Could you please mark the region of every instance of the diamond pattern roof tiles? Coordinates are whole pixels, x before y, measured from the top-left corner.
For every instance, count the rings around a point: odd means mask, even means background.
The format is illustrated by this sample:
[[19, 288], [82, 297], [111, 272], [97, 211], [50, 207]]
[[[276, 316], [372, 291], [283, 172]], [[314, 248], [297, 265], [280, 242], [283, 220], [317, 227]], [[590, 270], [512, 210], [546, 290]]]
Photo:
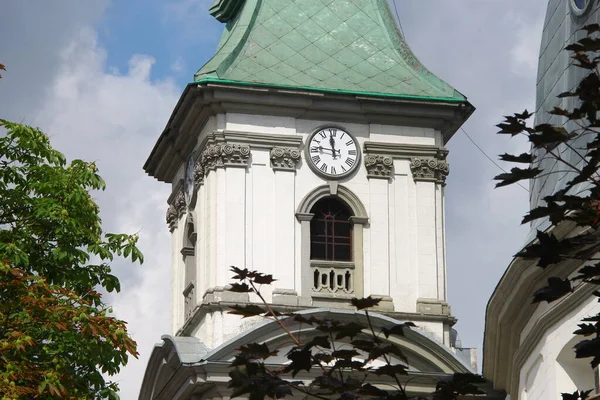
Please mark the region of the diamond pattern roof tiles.
[[227, 24], [215, 56], [195, 74], [195, 81], [212, 80], [232, 81], [319, 90], [332, 90], [356, 93], [360, 92], [396, 96], [422, 97], [458, 101], [467, 101], [465, 97], [426, 69], [413, 54], [397, 27], [386, 0], [217, 0], [211, 8], [211, 14]]

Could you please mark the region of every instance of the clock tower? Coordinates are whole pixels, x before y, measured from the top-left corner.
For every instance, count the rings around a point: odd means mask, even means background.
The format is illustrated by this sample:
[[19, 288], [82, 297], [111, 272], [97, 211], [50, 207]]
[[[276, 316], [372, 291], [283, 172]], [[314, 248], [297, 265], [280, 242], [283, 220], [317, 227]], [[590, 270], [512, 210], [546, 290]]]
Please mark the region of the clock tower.
[[[418, 326], [405, 344], [413, 373], [421, 375], [472, 371], [471, 353], [457, 347], [447, 297], [444, 216], [444, 188], [448, 169], [446, 144], [474, 109], [464, 96], [425, 68], [413, 54], [392, 17], [387, 0], [217, 0], [208, 11], [226, 26], [214, 56], [194, 76], [194, 82], [187, 86], [143, 168], [149, 175], [172, 186], [166, 217], [172, 244], [172, 331], [154, 348], [139, 399], [227, 398], [227, 371], [219, 373], [216, 365], [229, 359], [238, 345], [250, 341], [269, 342], [277, 336], [276, 329], [259, 319], [243, 319], [227, 313], [229, 305], [259, 303], [258, 297], [228, 291], [231, 265], [273, 275], [277, 281], [261, 290], [271, 307], [284, 312], [327, 313], [350, 319], [355, 313], [349, 299], [370, 296], [382, 298], [375, 317], [380, 321], [412, 321]], [[194, 380], [199, 368], [213, 377]], [[213, 388], [208, 396], [191, 397], [208, 389]]]

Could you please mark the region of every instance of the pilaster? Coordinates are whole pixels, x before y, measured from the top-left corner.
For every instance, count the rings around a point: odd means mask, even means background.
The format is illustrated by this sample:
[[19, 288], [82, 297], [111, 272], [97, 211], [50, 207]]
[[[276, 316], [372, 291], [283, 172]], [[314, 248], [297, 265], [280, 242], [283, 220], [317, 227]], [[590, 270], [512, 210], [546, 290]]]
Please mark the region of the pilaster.
[[365, 271], [365, 282], [368, 283], [366, 294], [376, 296], [388, 296], [390, 279], [389, 260], [389, 183], [388, 179], [369, 179], [369, 185], [370, 227], [369, 231], [371, 247], [370, 258], [370, 269]]
[[276, 223], [276, 233], [273, 238], [273, 264], [277, 271], [277, 280], [273, 286], [278, 289], [295, 289], [294, 246], [294, 235], [295, 223], [294, 219], [295, 203], [295, 169], [279, 169], [275, 171], [274, 182], [274, 194], [275, 202], [273, 223]]
[[300, 248], [301, 256], [301, 264], [300, 268], [301, 272], [301, 284], [300, 293], [303, 299], [308, 299], [308, 304], [303, 305], [310, 305], [310, 300], [312, 293], [312, 281], [310, 259], [310, 222], [315, 214], [308, 213], [296, 213], [296, 219], [301, 223], [301, 250]]

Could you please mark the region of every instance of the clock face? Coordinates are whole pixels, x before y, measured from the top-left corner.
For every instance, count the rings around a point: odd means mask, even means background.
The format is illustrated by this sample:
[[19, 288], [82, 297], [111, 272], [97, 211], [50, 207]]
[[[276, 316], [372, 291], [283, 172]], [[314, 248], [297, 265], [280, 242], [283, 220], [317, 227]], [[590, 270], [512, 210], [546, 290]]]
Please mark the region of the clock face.
[[340, 178], [348, 175], [358, 167], [360, 162], [360, 151], [358, 143], [354, 136], [340, 128], [334, 127], [327, 127], [319, 129], [310, 136], [306, 147], [306, 160], [310, 167], [317, 173], [327, 178]]
[[192, 199], [194, 192], [194, 174], [195, 166], [194, 157], [192, 153], [188, 158], [186, 165], [184, 181], [184, 192], [186, 203], [188, 206]]

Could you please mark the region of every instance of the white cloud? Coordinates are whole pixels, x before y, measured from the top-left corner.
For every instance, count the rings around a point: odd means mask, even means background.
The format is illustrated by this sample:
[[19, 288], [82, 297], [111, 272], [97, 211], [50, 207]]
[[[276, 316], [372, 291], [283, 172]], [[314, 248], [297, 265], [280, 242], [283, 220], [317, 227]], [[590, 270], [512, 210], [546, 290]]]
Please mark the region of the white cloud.
[[[96, 160], [108, 185], [107, 191], [98, 194], [106, 228], [113, 231], [140, 232], [146, 263], [141, 267], [119, 263], [114, 266], [122, 282], [123, 293], [111, 299], [119, 316], [126, 320], [139, 345], [140, 360], [131, 362], [120, 375], [123, 399], [136, 399], [146, 359], [161, 334], [169, 331], [170, 254], [168, 232], [164, 222], [165, 200], [169, 193], [169, 187], [146, 176], [141, 168], [181, 92], [173, 82], [152, 80], [153, 57], [145, 55], [132, 55], [127, 73], [121, 74], [106, 62], [106, 50], [98, 46], [93, 26], [106, 6], [106, 1], [84, 2], [73, 0], [57, 0], [51, 3], [39, 2], [34, 9], [23, 2], [14, 2], [0, 14], [0, 25], [11, 35], [0, 35], [1, 60], [9, 68], [0, 82], [0, 94], [10, 93], [0, 98], [2, 117], [33, 122], [52, 135], [55, 146], [71, 157]], [[423, 63], [466, 95], [478, 109], [464, 128], [490, 156], [522, 148], [524, 144], [497, 137], [494, 126], [504, 114], [534, 106], [535, 66], [539, 43], [538, 22], [527, 25], [528, 21], [540, 21], [546, 0], [538, 0], [525, 3], [521, 0], [448, 2], [431, 0], [427, 2], [396, 2], [409, 43]], [[459, 131], [450, 143], [451, 174], [447, 189], [447, 224], [450, 303], [459, 321], [463, 345], [481, 346], [485, 305], [499, 277], [524, 239], [524, 230], [517, 225], [527, 205], [527, 195], [519, 187], [493, 191], [491, 179], [498, 172]], [[178, 63], [189, 64], [183, 57], [192, 52], [182, 50], [196, 42], [214, 44], [218, 38], [218, 23], [205, 15], [211, 0], [169, 0], [165, 6], [165, 24], [181, 24], [182, 37], [173, 39], [173, 72], [179, 70]], [[212, 54], [196, 52], [193, 69]]]
[[184, 59], [181, 57], [176, 58], [171, 64], [170, 69], [172, 73], [176, 75], [180, 75], [185, 72], [186, 72], [186, 67]]
[[539, 13], [537, 18], [533, 20], [524, 17], [520, 14], [512, 14], [507, 17], [507, 22], [515, 25], [515, 30], [516, 40], [511, 51], [512, 72], [516, 74], [529, 76], [537, 71], [540, 44], [541, 40], [543, 24], [543, 14]]
[[180, 90], [171, 81], [151, 81], [153, 58], [145, 55], [134, 55], [130, 58], [128, 72], [120, 76], [106, 66], [106, 51], [98, 46], [94, 31], [84, 28], [63, 51], [57, 76], [52, 80], [41, 108], [36, 112], [38, 124], [53, 137], [53, 145], [71, 157], [96, 160], [101, 174], [107, 182], [107, 190], [96, 195], [101, 207], [105, 230], [132, 233], [140, 231], [140, 246], [147, 260], [141, 267], [118, 261], [114, 268], [122, 283], [122, 293], [106, 299], [113, 304], [116, 316], [129, 322], [129, 329], [138, 344], [140, 360], [132, 360], [116, 379], [121, 382], [122, 399], [136, 399], [148, 356], [161, 334], [169, 332], [170, 283], [170, 240], [164, 220], [165, 202], [170, 192], [168, 185], [157, 182], [142, 171], [143, 164], [180, 94]]

